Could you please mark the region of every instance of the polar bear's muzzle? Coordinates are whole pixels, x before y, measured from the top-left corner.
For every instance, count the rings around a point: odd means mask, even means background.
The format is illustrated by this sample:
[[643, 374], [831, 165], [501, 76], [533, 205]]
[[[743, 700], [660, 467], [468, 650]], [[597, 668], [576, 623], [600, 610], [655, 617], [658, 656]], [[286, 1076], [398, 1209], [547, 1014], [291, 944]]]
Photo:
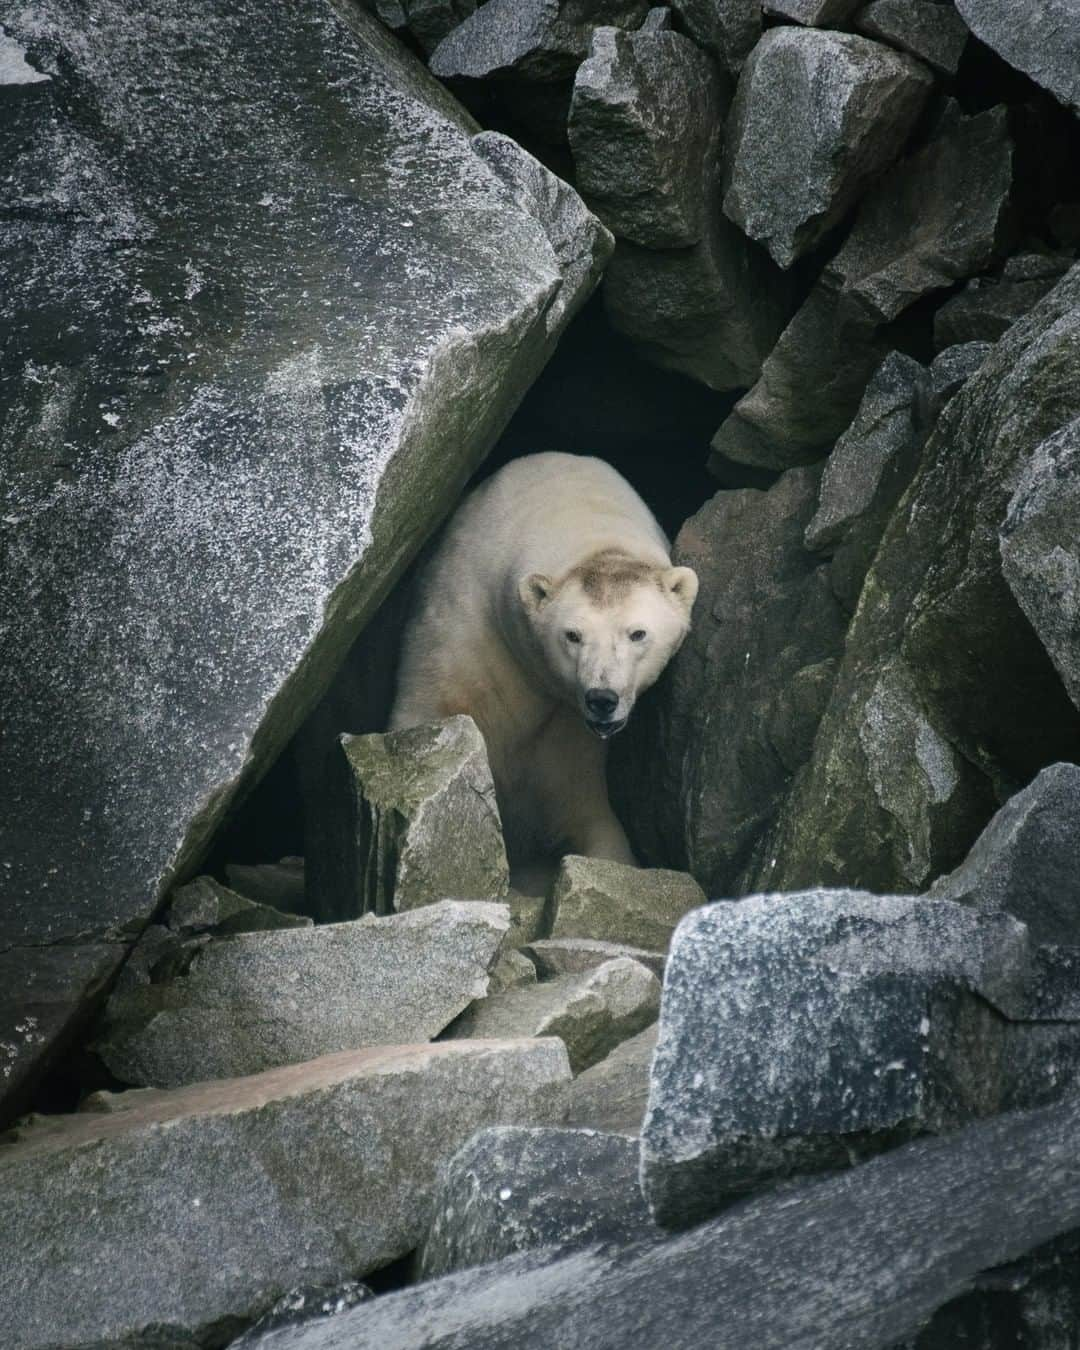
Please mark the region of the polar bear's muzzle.
[[605, 721], [586, 718], [586, 724], [593, 733], [602, 739], [607, 739], [613, 736], [627, 725], [628, 718]]

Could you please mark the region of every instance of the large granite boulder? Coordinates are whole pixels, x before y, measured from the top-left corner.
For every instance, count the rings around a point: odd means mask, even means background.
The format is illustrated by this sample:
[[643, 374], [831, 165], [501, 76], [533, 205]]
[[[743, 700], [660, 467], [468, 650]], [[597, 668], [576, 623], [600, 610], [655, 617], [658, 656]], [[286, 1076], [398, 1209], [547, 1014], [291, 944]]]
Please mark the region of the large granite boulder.
[[609, 860], [569, 855], [562, 860], [552, 891], [552, 939], [592, 939], [600, 942], [621, 943], [652, 951], [665, 952], [678, 922], [686, 913], [706, 902], [706, 895], [691, 875], [662, 868], [639, 869]]
[[803, 537], [818, 508], [818, 471], [810, 468], [788, 471], [771, 490], [720, 491], [684, 525], [675, 542], [673, 558], [696, 569], [700, 585], [693, 628], [662, 681], [613, 748], [610, 778], [614, 798], [640, 855], [651, 862], [686, 869], [715, 898], [741, 893], [739, 878], [760, 861], [761, 844], [786, 795], [793, 774], [808, 757], [841, 651], [847, 618], [832, 589], [828, 563], [806, 549]]
[[635, 1139], [588, 1129], [533, 1128], [506, 1126], [480, 1130], [449, 1162], [434, 1203], [432, 1222], [420, 1254], [419, 1275], [425, 1279], [498, 1260], [518, 1252], [546, 1246], [568, 1250], [602, 1243], [624, 1245], [649, 1235], [654, 1230], [638, 1184], [638, 1147]]
[[935, 138], [898, 165], [863, 200], [849, 235], [767, 357], [759, 380], [719, 429], [713, 444], [718, 456], [759, 467], [781, 469], [820, 458], [850, 423], [871, 374], [895, 345], [904, 339], [904, 315], [920, 298], [986, 268], [1006, 252], [1013, 224], [1008, 209], [1013, 177], [1013, 151], [1006, 109], [999, 107], [969, 118], [948, 111]]
[[[268, 14], [255, 0], [167, 0], [153, 7], [50, 0], [5, 13], [5, 45], [36, 78], [0, 85], [0, 159], [5, 165], [3, 327], [3, 592], [2, 685], [6, 721], [0, 811], [7, 875], [0, 948], [13, 954], [0, 1009], [0, 1041], [15, 1051], [0, 1082], [1, 1112], [13, 1111], [166, 890], [192, 871], [224, 811], [277, 757], [380, 599], [452, 503], [550, 353], [561, 328], [594, 284], [610, 239], [573, 194], [518, 150], [512, 179], [472, 147], [473, 123], [384, 28], [354, 5], [303, 0]], [[35, 1017], [32, 1039], [14, 1030]]]
[[942, 76], [955, 76], [969, 35], [967, 27], [957, 13], [950, 0], [872, 0], [856, 16], [855, 25], [859, 31], [896, 47], [925, 62]]
[[755, 898], [698, 911], [679, 926], [669, 959], [658, 1043], [652, 1067], [648, 1110], [642, 1131], [642, 1188], [654, 1215], [661, 1224], [676, 1227], [699, 1221], [746, 1193], [791, 1176], [846, 1166], [921, 1133], [951, 1130], [1010, 1104], [1004, 1014], [1023, 1009], [1030, 953], [1026, 927], [1007, 914], [981, 914], [952, 903], [845, 892], [814, 892]]
[[750, 236], [763, 244], [780, 267], [789, 267], [797, 258], [813, 249], [903, 148], [932, 88], [932, 76], [916, 60], [856, 35], [783, 27], [767, 31], [743, 67], [726, 131], [724, 212]]
[[977, 37], [1009, 63], [1049, 91], [1062, 103], [1080, 113], [1080, 16], [1071, 0], [1030, 0], [1022, 22], [1016, 22], [1016, 12], [1006, 0], [955, 0], [957, 9], [966, 24]]
[[1012, 327], [945, 408], [922, 456], [919, 471], [886, 530], [845, 645], [843, 660], [806, 769], [795, 781], [766, 852], [778, 862], [754, 878], [759, 888], [786, 890], [818, 884], [858, 886], [883, 892], [923, 890], [942, 873], [958, 866], [997, 806], [1049, 762], [1080, 758], [1080, 717], [1004, 576], [999, 536], [1018, 484], [1049, 438], [1080, 415], [1080, 267], [1075, 267], [1038, 307]]
[[407, 914], [273, 933], [248, 934], [215, 940], [196, 950], [179, 973], [143, 985], [121, 988], [110, 1000], [94, 1048], [118, 1080], [137, 1085], [175, 1087], [211, 1079], [237, 1077], [339, 1051], [373, 1045], [418, 1043], [431, 1040], [474, 1000], [487, 994], [489, 969], [494, 965], [509, 924], [506, 907], [492, 904], [444, 901]]
[[716, 57], [725, 69], [736, 72], [755, 45], [761, 33], [762, 25], [761, 0], [673, 0], [671, 7], [682, 27], [695, 42]]
[[[662, 1346], [669, 1350], [793, 1350], [889, 1350], [919, 1333], [937, 1309], [969, 1293], [985, 1271], [984, 1288], [1000, 1287], [1009, 1276], [998, 1268], [1044, 1250], [1080, 1226], [1080, 1103], [1074, 1099], [1051, 1108], [985, 1122], [948, 1138], [919, 1141], [844, 1174], [745, 1204], [738, 1211], [665, 1241], [562, 1256], [533, 1251], [386, 1296], [304, 1334], [283, 1333], [265, 1340], [259, 1350], [462, 1350], [550, 1350], [624, 1350], [628, 1346]], [[1062, 1350], [1073, 1333], [1060, 1307], [1033, 1308], [1035, 1328], [1061, 1327], [1063, 1339], [1034, 1343], [1041, 1350]], [[966, 1342], [939, 1341], [932, 1350], [952, 1350], [962, 1344], [1002, 1346], [1002, 1340]]]
[[450, 896], [495, 900], [507, 894], [509, 871], [493, 781], [483, 738], [472, 719], [460, 714], [439, 722], [382, 734], [342, 735], [328, 774], [320, 830], [321, 852], [313, 855], [307, 868], [309, 901], [324, 919], [352, 919], [368, 911], [382, 915], [416, 908]]
[[0, 1237], [5, 1255], [0, 1281], [0, 1339], [11, 1350], [41, 1350], [62, 1345], [220, 1344], [221, 1331], [254, 1318], [296, 1286], [339, 1283], [374, 1271], [413, 1250], [425, 1233], [440, 1166], [478, 1129], [489, 1124], [556, 1123], [569, 1073], [563, 1046], [550, 1040], [511, 1044], [399, 1047], [349, 1052], [247, 1078], [140, 1095], [139, 1103], [123, 1111], [56, 1118], [26, 1130], [18, 1141], [0, 1147]]

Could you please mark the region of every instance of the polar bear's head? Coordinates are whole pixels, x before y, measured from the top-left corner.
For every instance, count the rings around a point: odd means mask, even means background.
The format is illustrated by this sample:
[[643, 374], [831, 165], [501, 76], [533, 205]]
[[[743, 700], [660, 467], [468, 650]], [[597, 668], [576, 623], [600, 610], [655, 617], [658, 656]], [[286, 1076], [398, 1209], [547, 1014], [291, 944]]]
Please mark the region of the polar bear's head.
[[579, 709], [590, 730], [605, 739], [624, 728], [638, 695], [654, 683], [687, 634], [699, 583], [695, 572], [688, 567], [657, 567], [611, 549], [593, 556], [557, 580], [536, 572], [522, 579], [518, 591], [535, 638], [545, 657], [545, 681]]

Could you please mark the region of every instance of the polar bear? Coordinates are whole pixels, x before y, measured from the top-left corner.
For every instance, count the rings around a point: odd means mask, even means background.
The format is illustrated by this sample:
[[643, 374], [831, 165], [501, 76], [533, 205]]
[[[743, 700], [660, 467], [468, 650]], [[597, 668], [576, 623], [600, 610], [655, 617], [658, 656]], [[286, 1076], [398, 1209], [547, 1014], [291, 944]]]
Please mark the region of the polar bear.
[[407, 623], [390, 728], [397, 729], [462, 713], [474, 718], [486, 743], [511, 862], [570, 852], [634, 864], [629, 842], [608, 801], [605, 772], [606, 741], [625, 726], [638, 695], [655, 681], [687, 634], [699, 580], [690, 568], [671, 566], [669, 541], [640, 497], [617, 471], [599, 459], [562, 453], [539, 453], [512, 461], [469, 495], [451, 519], [439, 546], [421, 573], [413, 613]]

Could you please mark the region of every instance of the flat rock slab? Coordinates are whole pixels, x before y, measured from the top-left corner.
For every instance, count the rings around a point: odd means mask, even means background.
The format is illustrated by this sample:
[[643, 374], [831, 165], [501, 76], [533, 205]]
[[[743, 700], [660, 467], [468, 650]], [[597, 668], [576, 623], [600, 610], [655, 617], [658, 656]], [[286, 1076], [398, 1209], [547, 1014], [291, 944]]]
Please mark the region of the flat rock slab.
[[569, 855], [562, 860], [552, 894], [554, 917], [552, 937], [556, 939], [583, 938], [632, 946], [651, 951], [665, 952], [677, 924], [688, 911], [706, 903], [705, 893], [690, 875], [665, 869], [639, 869], [608, 860]]
[[951, 903], [843, 892], [815, 891], [792, 895], [755, 897], [698, 911], [679, 925], [665, 978], [663, 1010], [642, 1137], [642, 1189], [657, 1221], [672, 1228], [699, 1222], [747, 1192], [794, 1175], [842, 1167], [920, 1133], [950, 1130], [1002, 1108], [1003, 1020], [1000, 1013], [1023, 1008], [1030, 953], [1025, 926], [1005, 914], [982, 915]]
[[[516, 180], [474, 152], [471, 121], [412, 57], [359, 7], [300, 0], [274, 16], [253, 0], [168, 0], [149, 9], [119, 1], [47, 0], [5, 15], [6, 41], [33, 78], [1, 85], [0, 158], [6, 167], [0, 326], [5, 332], [2, 484], [6, 553], [0, 604], [5, 750], [0, 791], [0, 853], [9, 863], [0, 948], [21, 951], [23, 978], [5, 983], [0, 1041], [12, 1044], [51, 944], [117, 944], [116, 960], [176, 878], [189, 875], [231, 801], [264, 773], [314, 704], [376, 605], [453, 502], [550, 353], [561, 326], [593, 286], [611, 240], [573, 194], [521, 151]], [[94, 983], [85, 981], [32, 1048], [23, 1044], [0, 1088], [13, 1111]], [[563, 204], [552, 215], [540, 183]]]
[[439, 1166], [481, 1126], [558, 1120], [569, 1072], [563, 1046], [552, 1041], [384, 1048], [345, 1053], [270, 1073], [146, 1096], [128, 1111], [57, 1118], [0, 1151], [0, 1180], [4, 1196], [0, 1232], [5, 1258], [0, 1276], [0, 1338], [10, 1350], [130, 1342], [158, 1327], [176, 1336], [204, 1337], [230, 1318], [251, 1320], [296, 1286], [335, 1283], [374, 1271], [412, 1249], [425, 1232]]
[[435, 1202], [431, 1227], [421, 1252], [418, 1274], [425, 1280], [539, 1247], [580, 1248], [600, 1243], [625, 1245], [655, 1232], [638, 1184], [638, 1149], [636, 1141], [619, 1134], [552, 1128], [496, 1127], [479, 1132], [449, 1161]]
[[509, 872], [495, 790], [482, 735], [470, 717], [459, 715], [436, 723], [380, 734], [342, 736], [328, 775], [324, 815], [320, 825], [324, 854], [311, 870], [311, 899], [318, 912], [328, 918], [353, 918], [367, 912], [385, 915], [429, 904], [452, 895], [493, 901], [507, 894]]
[[534, 965], [541, 978], [549, 979], [564, 975], [580, 974], [593, 969], [609, 960], [620, 958], [629, 958], [639, 961], [661, 980], [667, 956], [664, 952], [651, 952], [627, 945], [584, 938], [561, 938], [536, 941], [523, 947], [522, 951]]
[[924, 61], [942, 75], [955, 76], [969, 33], [968, 29], [951, 3], [940, 0], [872, 0], [856, 16], [855, 25], [860, 32], [888, 43]]
[[474, 1000], [487, 994], [488, 976], [510, 924], [505, 905], [445, 901], [405, 915], [361, 920], [296, 931], [242, 935], [213, 941], [196, 951], [183, 975], [120, 991], [107, 1004], [105, 1024], [94, 1048], [118, 1079], [138, 1086], [175, 1087], [210, 1079], [233, 1078], [362, 1046], [416, 1043], [431, 1040]]
[[558, 1036], [565, 1043], [575, 1075], [601, 1060], [617, 1045], [656, 1020], [660, 1007], [661, 985], [654, 975], [637, 961], [619, 957], [579, 976], [566, 976], [527, 987], [511, 989], [474, 1003], [444, 1034], [447, 1038], [485, 1039]]
[[1017, 23], [1015, 9], [1005, 0], [956, 0], [957, 11], [973, 33], [1007, 62], [1053, 94], [1058, 100], [1075, 111], [1080, 111], [1080, 16], [1072, 0], [1030, 0], [1025, 9], [1023, 23]]
[[621, 1044], [602, 1060], [576, 1077], [569, 1091], [569, 1104], [565, 1124], [634, 1136], [639, 1136], [647, 1107], [649, 1088], [649, 1073], [658, 1035], [658, 1027], [656, 1023]]
[[379, 1299], [311, 1332], [266, 1339], [260, 1350], [461, 1350], [624, 1350], [629, 1346], [662, 1346], [669, 1350], [852, 1350], [887, 1350], [918, 1332], [937, 1309], [968, 1292], [980, 1273], [1014, 1262], [1080, 1226], [1080, 1104], [1073, 1101], [1042, 1111], [1005, 1117], [942, 1139], [920, 1141], [842, 1175], [756, 1201], [668, 1241], [552, 1258], [546, 1253], [526, 1253]]
[[752, 238], [761, 242], [784, 269], [815, 247], [902, 149], [933, 87], [931, 73], [910, 57], [856, 35], [783, 27], [768, 30], [744, 64], [726, 127], [724, 212]]

